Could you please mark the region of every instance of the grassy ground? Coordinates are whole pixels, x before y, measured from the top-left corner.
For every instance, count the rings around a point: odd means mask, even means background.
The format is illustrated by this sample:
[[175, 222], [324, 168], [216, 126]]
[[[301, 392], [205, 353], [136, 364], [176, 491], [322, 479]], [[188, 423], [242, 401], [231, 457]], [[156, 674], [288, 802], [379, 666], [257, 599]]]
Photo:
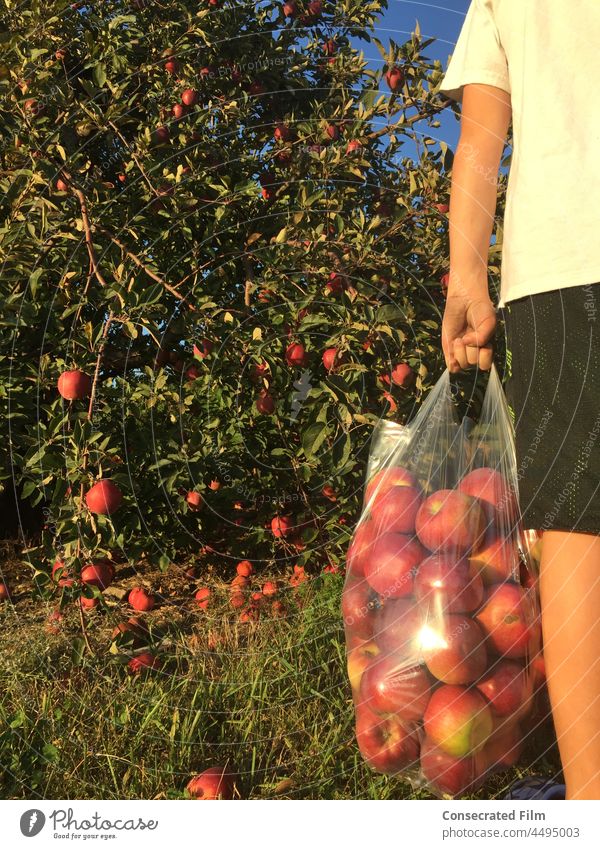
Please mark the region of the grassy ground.
[[[187, 779], [208, 766], [228, 762], [239, 772], [245, 798], [375, 799], [430, 798], [426, 791], [414, 791], [408, 782], [375, 775], [362, 763], [353, 740], [353, 709], [345, 672], [343, 634], [339, 611], [342, 577], [324, 574], [295, 590], [283, 590], [289, 612], [285, 619], [262, 618], [258, 623], [236, 624], [225, 601], [203, 614], [189, 602], [189, 587], [179, 603], [149, 613], [153, 645], [165, 664], [161, 670], [137, 677], [127, 674], [124, 652], [111, 653], [111, 630], [128, 612], [121, 601], [86, 616], [91, 653], [83, 650], [78, 612], [73, 604], [66, 609], [57, 634], [48, 633], [47, 619], [56, 604], [49, 601], [28, 602], [18, 597], [14, 608], [5, 603], [0, 609], [0, 795], [4, 798], [183, 798]], [[496, 775], [476, 796], [485, 799], [501, 794], [511, 779], [531, 771], [554, 773], [558, 764], [547, 722], [533, 735], [522, 770]], [[535, 764], [533, 753], [545, 752]]]

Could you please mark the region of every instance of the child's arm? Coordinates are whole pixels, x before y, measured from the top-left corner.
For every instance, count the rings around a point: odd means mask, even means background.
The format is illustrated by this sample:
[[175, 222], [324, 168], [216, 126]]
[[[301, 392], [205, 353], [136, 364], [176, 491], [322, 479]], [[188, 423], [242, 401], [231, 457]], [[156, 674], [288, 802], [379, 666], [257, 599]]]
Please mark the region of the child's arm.
[[496, 324], [495, 309], [489, 297], [487, 275], [489, 247], [496, 207], [498, 170], [511, 118], [510, 94], [494, 86], [483, 84], [466, 84], [463, 92], [460, 137], [453, 163], [450, 205], [450, 275], [447, 299], [442, 328], [442, 344], [447, 367], [453, 372], [476, 365], [485, 370], [491, 368], [492, 358], [491, 342]]

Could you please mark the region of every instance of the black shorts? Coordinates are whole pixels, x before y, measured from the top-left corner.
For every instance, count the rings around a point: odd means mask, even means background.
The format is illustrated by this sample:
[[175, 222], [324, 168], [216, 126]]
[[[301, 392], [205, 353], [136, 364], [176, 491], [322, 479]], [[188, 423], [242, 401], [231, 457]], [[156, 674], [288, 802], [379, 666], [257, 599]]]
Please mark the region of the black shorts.
[[501, 311], [505, 321], [507, 357], [505, 389], [515, 429], [520, 504], [525, 528], [565, 530], [600, 534], [600, 282], [586, 286], [569, 287], [509, 301]]

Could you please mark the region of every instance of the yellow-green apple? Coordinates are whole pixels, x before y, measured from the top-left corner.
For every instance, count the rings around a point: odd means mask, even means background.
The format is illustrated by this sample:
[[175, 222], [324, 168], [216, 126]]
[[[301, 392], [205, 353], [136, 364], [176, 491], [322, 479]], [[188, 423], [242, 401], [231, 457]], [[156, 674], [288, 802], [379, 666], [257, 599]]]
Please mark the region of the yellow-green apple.
[[478, 573], [472, 574], [467, 559], [457, 558], [450, 554], [439, 553], [434, 554], [422, 561], [417, 570], [414, 588], [415, 596], [418, 602], [428, 607], [432, 617], [437, 618], [449, 613], [471, 612], [481, 605], [483, 598], [483, 582]]
[[387, 84], [391, 91], [395, 93], [401, 88], [404, 81], [404, 73], [402, 69], [395, 65], [393, 65], [386, 71], [385, 78]]
[[351, 636], [370, 641], [373, 635], [373, 614], [378, 603], [369, 584], [365, 580], [357, 579], [349, 576], [344, 585], [341, 604], [344, 626], [347, 634]]
[[490, 467], [481, 467], [473, 470], [464, 476], [459, 482], [457, 486], [458, 491], [479, 499], [485, 503], [488, 514], [488, 522], [494, 526], [499, 534], [505, 536], [514, 524], [517, 514], [517, 504], [515, 494], [504, 475]]
[[510, 539], [495, 535], [486, 534], [486, 540], [481, 548], [470, 555], [469, 561], [473, 570], [478, 572], [486, 585], [506, 580], [517, 575], [519, 563], [518, 554], [515, 545]]
[[83, 584], [97, 587], [102, 590], [106, 589], [110, 585], [114, 578], [115, 572], [113, 565], [108, 561], [101, 560], [89, 564], [83, 567], [81, 571], [81, 580]]
[[415, 519], [422, 502], [420, 488], [400, 484], [389, 487], [383, 494], [376, 494], [370, 508], [371, 520], [381, 532], [392, 532], [406, 534], [413, 534], [415, 530]]
[[192, 798], [199, 800], [233, 799], [235, 795], [237, 776], [225, 766], [216, 766], [207, 769], [189, 781], [186, 788]]
[[160, 663], [159, 658], [150, 652], [143, 652], [130, 659], [127, 665], [128, 669], [131, 674], [140, 674], [141, 672], [159, 668]]
[[287, 346], [285, 356], [286, 362], [293, 367], [305, 367], [308, 362], [308, 355], [303, 344], [296, 342]]
[[145, 612], [151, 610], [155, 607], [156, 603], [154, 595], [142, 587], [136, 587], [131, 589], [128, 596], [128, 603], [135, 611]]
[[517, 713], [526, 702], [529, 692], [527, 680], [523, 666], [519, 663], [509, 660], [501, 660], [488, 670], [483, 677], [476, 682], [476, 687], [488, 700], [497, 716], [506, 717]]
[[443, 796], [457, 797], [465, 794], [472, 785], [476, 776], [474, 757], [454, 757], [435, 744], [430, 738], [425, 737], [421, 743], [420, 760], [420, 765], [424, 776], [435, 792]]
[[388, 490], [395, 486], [406, 486], [415, 488], [419, 488], [419, 484], [416, 477], [413, 473], [402, 467], [392, 466], [381, 470], [370, 479], [366, 487], [365, 494], [365, 502], [369, 503], [373, 495], [376, 494], [377, 498], [383, 497]]
[[78, 370], [62, 372], [58, 379], [57, 388], [59, 393], [65, 400], [80, 400], [90, 396], [92, 385], [92, 379], [82, 371]]
[[418, 762], [419, 752], [418, 738], [413, 728], [393, 716], [385, 717], [376, 715], [363, 706], [357, 710], [356, 723], [356, 737], [359, 749], [363, 758], [372, 768], [381, 773], [393, 775], [405, 770]]
[[506, 769], [516, 765], [523, 749], [523, 735], [518, 723], [507, 727], [501, 727], [499, 731], [495, 731], [488, 739], [483, 747], [475, 754], [475, 760], [478, 772], [482, 773], [494, 769]]
[[419, 665], [407, 666], [405, 662], [394, 655], [375, 656], [363, 673], [360, 688], [360, 705], [364, 704], [372, 712], [383, 714], [394, 714], [403, 721], [414, 722], [421, 720], [431, 696], [432, 682], [425, 668]]
[[417, 637], [424, 623], [422, 612], [412, 599], [402, 598], [394, 599], [390, 598], [384, 602], [380, 609], [376, 610], [373, 619], [373, 627], [374, 637], [378, 645], [384, 653], [393, 653], [398, 657], [420, 660], [418, 649]]
[[536, 618], [532, 600], [518, 584], [510, 582], [505, 582], [491, 585], [487, 591], [483, 606], [476, 616], [487, 637], [489, 646], [499, 654], [512, 658], [521, 658], [526, 656], [532, 649], [536, 640], [539, 636], [539, 623]]
[[380, 652], [378, 645], [374, 641], [354, 640], [349, 644], [354, 646], [348, 650], [347, 657], [347, 671], [353, 694], [358, 695], [361, 681], [363, 673], [370, 663]]
[[208, 587], [200, 587], [196, 592], [194, 597], [197, 604], [201, 609], [206, 610], [208, 607], [210, 602], [211, 592]]
[[123, 497], [120, 488], [112, 480], [106, 479], [102, 479], [92, 486], [85, 495], [86, 504], [90, 512], [101, 515], [110, 515], [117, 511], [122, 503]]
[[433, 692], [424, 714], [424, 731], [431, 741], [452, 756], [459, 758], [468, 756], [481, 749], [493, 731], [494, 723], [491, 709], [484, 698], [478, 691], [462, 686], [444, 684]]
[[451, 614], [441, 617], [439, 621], [433, 620], [425, 625], [419, 634], [419, 639], [423, 658], [430, 672], [438, 679], [447, 684], [455, 685], [472, 683], [484, 673], [487, 665], [487, 655], [484, 633], [474, 620], [464, 614]]
[[466, 494], [453, 490], [443, 489], [435, 492], [426, 498], [419, 509], [416, 519], [416, 532], [422, 544], [431, 551], [450, 551], [456, 554], [465, 554], [477, 551], [484, 538], [486, 523], [486, 517], [479, 500]]
[[198, 512], [202, 508], [203, 504], [203, 499], [200, 493], [193, 491], [188, 491], [186, 495], [186, 501], [189, 507], [192, 512]]
[[413, 537], [405, 534], [385, 533], [377, 538], [371, 547], [369, 553], [364, 562], [364, 573], [367, 580], [373, 589], [385, 598], [397, 598], [410, 595], [413, 589], [415, 568], [425, 556], [425, 551], [417, 540]]

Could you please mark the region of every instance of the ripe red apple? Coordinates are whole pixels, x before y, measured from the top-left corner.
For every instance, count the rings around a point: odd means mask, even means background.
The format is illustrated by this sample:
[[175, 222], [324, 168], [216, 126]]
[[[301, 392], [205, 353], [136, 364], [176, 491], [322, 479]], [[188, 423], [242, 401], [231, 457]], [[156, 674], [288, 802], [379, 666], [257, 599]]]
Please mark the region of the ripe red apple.
[[284, 538], [290, 535], [290, 534], [294, 528], [292, 517], [283, 515], [285, 516], [275, 516], [271, 521], [271, 529], [274, 537], [279, 538]]
[[511, 658], [521, 658], [526, 656], [538, 634], [540, 624], [535, 619], [533, 605], [519, 585], [510, 581], [490, 586], [486, 593], [484, 604], [476, 617], [487, 637], [489, 645], [498, 653]]
[[456, 487], [459, 491], [482, 500], [488, 505], [488, 521], [494, 523], [501, 535], [506, 536], [506, 532], [512, 527], [518, 512], [515, 494], [511, 489], [507, 480], [500, 472], [488, 467], [481, 467], [473, 470], [462, 478]]
[[89, 598], [85, 596], [80, 596], [79, 602], [82, 609], [85, 610], [90, 610], [95, 608], [99, 604], [99, 600], [97, 597]]
[[154, 144], [159, 145], [168, 143], [170, 139], [170, 133], [168, 127], [164, 126], [160, 126], [155, 128], [154, 132], [153, 137]]
[[282, 601], [275, 599], [271, 604], [271, 613], [274, 618], [284, 618], [287, 614], [287, 609]]
[[334, 370], [336, 366], [341, 364], [346, 360], [343, 354], [340, 355], [337, 348], [333, 347], [325, 350], [322, 355], [322, 361], [325, 367], [329, 371]]
[[182, 92], [181, 99], [183, 104], [188, 107], [191, 107], [197, 104], [198, 100], [198, 92], [193, 89], [186, 89]]
[[135, 610], [141, 612], [146, 612], [152, 610], [156, 604], [155, 596], [142, 587], [136, 587], [131, 589], [128, 596], [128, 604]]
[[484, 673], [487, 665], [487, 654], [484, 635], [481, 629], [473, 619], [462, 614], [450, 614], [442, 617], [439, 621], [434, 620], [423, 628], [419, 635], [422, 654], [429, 670], [436, 678], [445, 683], [455, 685], [472, 683]]
[[346, 580], [342, 594], [341, 606], [344, 625], [347, 635], [362, 640], [370, 640], [373, 635], [373, 615], [377, 605], [373, 592], [367, 582], [363, 580], [354, 580], [350, 578]]
[[[53, 565], [51, 575], [53, 580], [58, 583], [58, 586], [65, 587], [70, 587], [75, 584], [75, 580], [70, 571], [67, 570], [63, 561], [57, 558]], [[60, 577], [57, 575], [60, 571]]]
[[377, 644], [372, 641], [362, 641], [350, 648], [347, 654], [347, 668], [348, 676], [354, 696], [358, 699], [361, 681], [364, 672], [374, 658], [379, 655], [380, 650]]
[[333, 502], [337, 502], [337, 496], [334, 487], [327, 483], [322, 489], [322, 495], [329, 500]]
[[237, 776], [225, 766], [216, 766], [207, 769], [189, 781], [186, 788], [192, 798], [199, 800], [233, 799], [235, 795]]
[[369, 502], [376, 492], [378, 498], [382, 498], [389, 489], [395, 486], [406, 486], [419, 488], [419, 484], [415, 475], [406, 469], [401, 467], [392, 466], [381, 470], [370, 479], [365, 490], [365, 503]]
[[82, 371], [78, 370], [66, 371], [61, 374], [58, 379], [57, 386], [59, 394], [66, 400], [80, 400], [89, 397], [92, 389], [92, 379]]
[[419, 603], [428, 606], [432, 616], [438, 619], [445, 614], [452, 613], [470, 612], [478, 608], [482, 603], [484, 592], [482, 578], [476, 573], [472, 575], [469, 566], [469, 561], [439, 552], [427, 558], [419, 565], [415, 579], [415, 596]]
[[255, 80], [250, 85], [248, 88], [248, 93], [252, 96], [258, 96], [262, 95], [266, 93], [266, 89], [264, 85], [259, 81]]
[[400, 484], [389, 487], [383, 495], [377, 494], [370, 508], [371, 521], [382, 532], [413, 534], [415, 530], [415, 522], [417, 513], [421, 505], [422, 501], [420, 488]]
[[275, 409], [275, 402], [273, 397], [267, 390], [263, 390], [258, 396], [255, 402], [258, 412], [262, 414], [269, 415], [273, 413]]
[[371, 549], [377, 537], [375, 525], [369, 521], [364, 521], [359, 524], [355, 531], [346, 556], [348, 571], [355, 577], [360, 577], [364, 576], [364, 565], [371, 552]]
[[69, 189], [69, 185], [62, 178], [58, 178], [56, 182], [56, 187], [57, 191], [63, 192], [67, 192]]
[[418, 635], [425, 622], [422, 612], [412, 599], [401, 598], [397, 599], [389, 598], [374, 612], [372, 628], [375, 640], [382, 652], [392, 654], [407, 661], [411, 659], [416, 663], [421, 660]]
[[253, 568], [252, 563], [248, 560], [244, 560], [237, 563], [236, 569], [237, 575], [247, 578], [251, 576], [253, 572]]
[[290, 2], [285, 2], [283, 5], [283, 12], [286, 17], [294, 18], [297, 13], [297, 3], [292, 1]]
[[300, 343], [291, 343], [286, 349], [285, 356], [286, 362], [293, 367], [305, 367], [308, 362], [308, 356], [304, 346]]
[[480, 574], [484, 583], [488, 585], [513, 578], [518, 574], [519, 558], [515, 545], [511, 540], [503, 537], [490, 536], [488, 528], [483, 546], [469, 557], [469, 561], [472, 571]]
[[421, 506], [416, 518], [416, 532], [422, 544], [431, 551], [451, 551], [456, 554], [465, 554], [477, 551], [484, 537], [486, 518], [480, 503], [477, 499], [463, 493], [447, 489], [441, 489], [427, 497]]
[[365, 704], [371, 712], [386, 714], [395, 714], [400, 719], [407, 722], [417, 722], [422, 718], [430, 698], [432, 685], [427, 671], [420, 665], [408, 666], [394, 655], [375, 657], [364, 672], [361, 682], [360, 691], [361, 704]]
[[503, 717], [516, 714], [520, 707], [526, 702], [528, 694], [527, 681], [523, 666], [519, 663], [508, 660], [502, 660], [492, 667], [476, 684], [477, 689], [488, 699], [496, 715]]
[[188, 491], [186, 495], [186, 501], [189, 507], [192, 512], [198, 512], [202, 507], [204, 502], [202, 497], [200, 493], [193, 491]]
[[449, 211], [449, 206], [448, 204], [436, 203], [438, 204], [434, 204], [434, 208], [441, 214], [446, 215]]
[[432, 742], [454, 757], [460, 758], [474, 753], [481, 748], [492, 733], [494, 723], [491, 710], [483, 697], [478, 691], [459, 686], [445, 684], [434, 691], [424, 714], [424, 731]]
[[359, 140], [353, 139], [348, 142], [346, 149], [346, 155], [350, 155], [358, 151], [362, 150], [362, 144]]
[[262, 362], [253, 364], [250, 368], [249, 375], [252, 382], [258, 384], [262, 384], [265, 380], [269, 381], [269, 365], [263, 361]]
[[194, 356], [202, 360], [212, 352], [214, 348], [214, 344], [211, 340], [207, 339], [202, 339], [198, 344], [193, 346], [193, 352]]
[[475, 760], [477, 772], [482, 773], [494, 769], [506, 769], [516, 765], [523, 749], [524, 741], [522, 732], [518, 723], [506, 728], [501, 727], [499, 731], [493, 733], [482, 748], [475, 754]]
[[385, 597], [394, 598], [410, 595], [413, 589], [415, 568], [424, 557], [425, 552], [417, 540], [407, 535], [391, 533], [386, 533], [379, 537], [371, 547], [371, 551], [364, 564], [364, 573], [367, 580], [374, 590]]
[[333, 124], [328, 124], [326, 128], [326, 133], [327, 137], [333, 141], [338, 141], [340, 134], [340, 130], [338, 126]]
[[236, 609], [242, 608], [245, 604], [245, 596], [240, 592], [238, 591], [233, 593], [230, 597], [230, 605]]
[[152, 652], [143, 652], [130, 659], [127, 665], [128, 669], [131, 674], [139, 674], [145, 671], [159, 668], [160, 662], [158, 658]]
[[274, 138], [278, 141], [282, 142], [286, 142], [290, 140], [292, 136], [291, 130], [286, 124], [282, 123], [278, 123], [275, 127], [274, 132]]
[[262, 594], [266, 597], [271, 597], [275, 596], [278, 592], [278, 587], [276, 582], [270, 581], [266, 581], [263, 585], [262, 590]]
[[149, 636], [149, 632], [147, 627], [141, 619], [137, 617], [131, 617], [125, 622], [119, 623], [113, 630], [111, 638], [113, 642], [122, 635], [127, 638], [128, 643], [131, 645], [131, 648], [138, 648], [146, 644]]
[[176, 74], [179, 70], [179, 63], [177, 59], [173, 57], [169, 57], [166, 62], [164, 66], [166, 71], [171, 75]]
[[6, 601], [10, 599], [10, 595], [9, 590], [7, 585], [4, 581], [0, 581], [0, 601]]
[[402, 69], [394, 65], [387, 70], [385, 77], [386, 82], [391, 91], [395, 93], [402, 87], [404, 80], [404, 73]]
[[473, 783], [476, 775], [475, 763], [473, 757], [454, 757], [446, 752], [426, 736], [421, 743], [420, 760], [420, 765], [424, 776], [434, 791], [444, 796], [457, 797], [465, 794]]
[[333, 271], [330, 272], [326, 287], [328, 291], [335, 295], [341, 294], [347, 287], [347, 280], [345, 276], [339, 273]]
[[172, 109], [172, 113], [175, 119], [179, 120], [184, 117], [187, 113], [187, 108], [182, 104], [178, 103], [173, 105]]
[[123, 497], [120, 489], [112, 480], [106, 479], [102, 479], [92, 486], [85, 495], [85, 501], [90, 512], [100, 515], [110, 515], [117, 511], [122, 503]]
[[414, 381], [415, 375], [411, 366], [406, 363], [397, 363], [393, 368], [391, 374], [391, 380], [394, 385], [404, 388], [408, 388]]
[[112, 582], [115, 575], [115, 571], [113, 565], [108, 561], [98, 561], [84, 566], [81, 571], [81, 580], [83, 584], [97, 587], [101, 590], [106, 589]]
[[243, 590], [249, 583], [248, 578], [242, 575], [236, 575], [232, 580], [230, 584], [231, 589], [235, 592], [239, 592]]
[[393, 775], [405, 770], [417, 763], [419, 755], [419, 745], [417, 736], [412, 728], [393, 716], [387, 717], [380, 717], [363, 707], [357, 710], [356, 725], [356, 737], [359, 749], [363, 758], [372, 768], [381, 773]]

